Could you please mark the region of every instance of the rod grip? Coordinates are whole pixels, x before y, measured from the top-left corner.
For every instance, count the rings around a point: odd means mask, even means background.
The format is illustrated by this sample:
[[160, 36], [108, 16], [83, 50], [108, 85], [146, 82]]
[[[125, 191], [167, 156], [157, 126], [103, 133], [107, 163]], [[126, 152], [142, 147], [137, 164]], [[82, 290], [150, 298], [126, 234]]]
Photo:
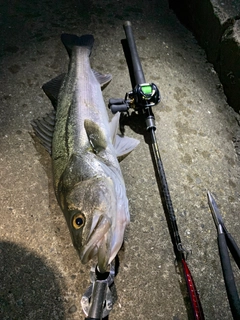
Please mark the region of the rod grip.
[[133, 67], [134, 76], [135, 80], [135, 85], [140, 84], [142, 84], [146, 82], [140, 60], [138, 54], [135, 41], [133, 34], [131, 22], [129, 21], [125, 21], [123, 25], [123, 26], [128, 44], [128, 46], [130, 51], [131, 59]]

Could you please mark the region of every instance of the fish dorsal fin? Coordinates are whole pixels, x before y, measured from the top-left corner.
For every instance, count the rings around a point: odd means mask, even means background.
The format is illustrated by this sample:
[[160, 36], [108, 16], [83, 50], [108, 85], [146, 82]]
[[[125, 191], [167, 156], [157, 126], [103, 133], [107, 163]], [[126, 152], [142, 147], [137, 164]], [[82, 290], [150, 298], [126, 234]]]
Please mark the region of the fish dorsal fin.
[[102, 150], [106, 149], [107, 145], [107, 142], [103, 131], [99, 126], [98, 124], [91, 120], [87, 119], [85, 119], [84, 123], [84, 127], [88, 137], [89, 142], [93, 150], [93, 152], [97, 154], [98, 153]]
[[112, 79], [112, 75], [110, 74], [102, 74], [97, 71], [93, 69], [92, 70], [94, 74], [94, 75], [101, 86], [102, 90], [110, 83]]
[[93, 35], [86, 34], [79, 37], [76, 35], [63, 33], [61, 36], [62, 43], [63, 43], [69, 55], [71, 58], [73, 46], [74, 47], [75, 46], [87, 47], [89, 50], [89, 55], [91, 54], [92, 46], [93, 48], [94, 39]]
[[40, 119], [33, 120], [31, 123], [32, 126], [35, 134], [39, 139], [41, 143], [49, 153], [51, 156], [52, 150], [52, 141], [55, 124], [55, 115], [56, 113], [54, 109], [52, 112], [48, 114], [44, 117]]
[[48, 97], [51, 101], [54, 108], [56, 109], [57, 107], [57, 103], [58, 97], [63, 81], [65, 77], [65, 73], [62, 74], [54, 78], [43, 85], [42, 88], [44, 92]]
[[[42, 88], [44, 92], [48, 97], [51, 101], [53, 106], [56, 111], [57, 106], [58, 96], [65, 77], [66, 75], [67, 74], [63, 73], [54, 78], [43, 85]], [[107, 74], [105, 75], [98, 72], [92, 69], [93, 72], [97, 80], [101, 86], [102, 90], [109, 84], [112, 79], [112, 75], [111, 74]]]
[[117, 133], [119, 125], [120, 113], [121, 112], [117, 112], [113, 117], [109, 125], [110, 127], [110, 133], [112, 140], [113, 145], [115, 149], [116, 154], [120, 163], [130, 152], [134, 150], [139, 143], [139, 140], [125, 136], [119, 136]]

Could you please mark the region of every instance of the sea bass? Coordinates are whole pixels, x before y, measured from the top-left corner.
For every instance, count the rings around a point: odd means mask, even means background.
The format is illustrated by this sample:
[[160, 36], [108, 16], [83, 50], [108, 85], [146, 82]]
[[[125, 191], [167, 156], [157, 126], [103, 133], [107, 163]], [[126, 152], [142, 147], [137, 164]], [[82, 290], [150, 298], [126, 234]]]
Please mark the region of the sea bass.
[[52, 156], [54, 183], [55, 193], [59, 204], [65, 216], [71, 235], [73, 244], [79, 254], [82, 263], [87, 263], [90, 259], [97, 257], [98, 266], [101, 272], [106, 271], [108, 265], [115, 257], [122, 245], [125, 229], [130, 220], [125, 185], [117, 157], [123, 157], [132, 151], [140, 141], [134, 139], [117, 135], [119, 123], [119, 113], [114, 116], [110, 123], [102, 95], [101, 88], [111, 81], [111, 75], [103, 75], [91, 69], [89, 58], [94, 40], [93, 35], [86, 35], [79, 37], [74, 35], [62, 34], [61, 39], [68, 52], [70, 60], [67, 74], [59, 76], [43, 86], [45, 92], [51, 100], [56, 109], [55, 113], [51, 114], [40, 120], [35, 120], [32, 124], [35, 132], [39, 137]]

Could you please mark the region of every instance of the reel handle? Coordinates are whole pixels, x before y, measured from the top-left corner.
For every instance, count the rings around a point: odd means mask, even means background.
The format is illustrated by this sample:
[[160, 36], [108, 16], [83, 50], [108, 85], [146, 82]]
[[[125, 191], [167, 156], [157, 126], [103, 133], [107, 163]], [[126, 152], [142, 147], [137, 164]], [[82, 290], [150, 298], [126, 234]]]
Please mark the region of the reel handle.
[[128, 111], [129, 107], [128, 103], [123, 99], [119, 98], [121, 99], [116, 98], [112, 98], [110, 99], [109, 100], [108, 108], [112, 111], [111, 112], [114, 114], [118, 112], [124, 112]]

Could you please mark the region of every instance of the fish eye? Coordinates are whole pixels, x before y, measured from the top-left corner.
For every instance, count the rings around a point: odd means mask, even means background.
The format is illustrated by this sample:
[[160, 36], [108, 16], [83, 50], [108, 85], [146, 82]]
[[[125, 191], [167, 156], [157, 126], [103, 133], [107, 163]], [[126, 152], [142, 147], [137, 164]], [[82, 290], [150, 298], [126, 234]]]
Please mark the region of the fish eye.
[[83, 227], [85, 222], [85, 219], [83, 215], [79, 213], [75, 215], [74, 215], [72, 223], [74, 228], [77, 229], [79, 229]]

